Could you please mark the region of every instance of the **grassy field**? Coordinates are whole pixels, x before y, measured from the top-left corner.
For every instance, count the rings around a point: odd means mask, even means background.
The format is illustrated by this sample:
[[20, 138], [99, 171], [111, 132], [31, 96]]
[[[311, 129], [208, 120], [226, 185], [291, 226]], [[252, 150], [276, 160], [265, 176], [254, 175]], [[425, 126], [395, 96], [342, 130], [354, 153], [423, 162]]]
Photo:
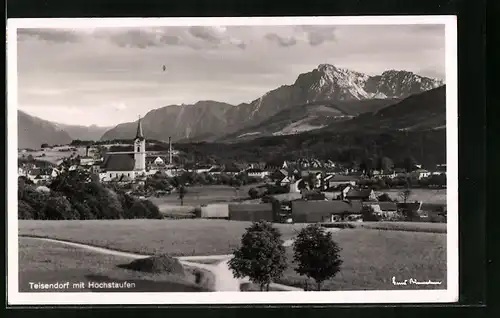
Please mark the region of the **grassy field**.
[[[21, 158], [24, 154], [25, 157], [32, 155], [34, 159], [46, 161], [55, 164], [60, 160], [69, 157], [73, 154], [73, 151], [60, 151], [52, 149], [45, 149], [44, 151], [40, 150], [40, 151], [22, 153], [20, 152], [17, 156]], [[78, 147], [76, 153], [76, 154], [81, 156], [85, 156], [86, 149], [83, 147]]]
[[[189, 220], [142, 220], [96, 220], [74, 221], [51, 221], [19, 220], [19, 234], [53, 238], [77, 242], [119, 250], [147, 254], [155, 254], [168, 253], [175, 256], [228, 254], [239, 245], [241, 236], [251, 224], [251, 222], [197, 219]], [[298, 224], [276, 224], [275, 226], [281, 231], [284, 239], [292, 238], [304, 225]]]
[[[409, 202], [417, 201], [421, 201], [425, 203], [447, 204], [447, 200], [446, 189], [412, 189], [410, 197], [408, 198]], [[377, 191], [376, 194], [379, 195], [383, 193], [386, 193], [393, 199], [401, 201], [399, 194], [403, 189], [388, 189], [390, 190]]]
[[416, 232], [427, 233], [447, 233], [447, 224], [445, 223], [414, 222], [352, 222], [358, 227], [370, 229], [388, 230]]
[[[206, 277], [197, 284], [195, 282], [195, 270], [186, 268], [185, 275], [152, 274], [123, 269], [117, 266], [130, 263], [130, 259], [121, 257], [105, 255], [78, 248], [68, 246], [60, 244], [29, 239], [19, 238], [19, 292], [52, 291], [77, 292], [77, 291], [108, 292], [116, 291], [125, 292], [197, 292], [210, 290], [210, 278]], [[133, 288], [121, 289], [105, 289], [88, 287], [88, 282], [114, 282], [118, 283], [127, 281], [134, 284]], [[38, 290], [30, 288], [30, 283], [46, 283], [69, 282], [69, 288], [59, 289]], [[79, 282], [83, 282], [85, 286], [77, 286]]]
[[[187, 187], [187, 192], [184, 198], [184, 207], [196, 207], [204, 204], [228, 202], [239, 201], [248, 198], [248, 190], [258, 185], [246, 185], [237, 190], [229, 186], [221, 185], [213, 185], [209, 186], [197, 186]], [[181, 203], [177, 193], [173, 192], [172, 194], [157, 198], [151, 198], [149, 199], [161, 208], [166, 209], [176, 206], [180, 207]]]
[[[323, 288], [325, 290], [372, 290], [419, 289], [435, 288], [446, 289], [446, 234], [358, 229], [346, 229], [333, 232], [333, 238], [342, 249], [341, 256], [344, 262], [340, 271], [335, 278], [325, 282]], [[278, 282], [287, 285], [305, 288], [305, 279], [294, 272], [293, 251], [290, 246], [287, 250], [289, 266], [284, 275]], [[392, 276], [398, 281], [413, 278], [419, 281], [441, 281], [442, 285], [421, 285], [393, 286], [392, 281]], [[315, 288], [312, 279], [309, 283], [310, 288]]]

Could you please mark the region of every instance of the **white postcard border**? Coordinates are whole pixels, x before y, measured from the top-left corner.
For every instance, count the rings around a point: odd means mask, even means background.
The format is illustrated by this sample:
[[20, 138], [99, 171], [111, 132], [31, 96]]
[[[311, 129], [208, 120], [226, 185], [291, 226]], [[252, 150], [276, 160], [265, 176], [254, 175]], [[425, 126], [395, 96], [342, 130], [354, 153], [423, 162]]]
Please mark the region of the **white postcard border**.
[[[457, 57], [457, 23], [456, 16], [353, 16], [351, 17], [265, 17], [201, 18], [113, 18], [99, 19], [95, 18], [69, 19], [8, 19], [7, 24], [7, 51], [8, 91], [7, 95], [8, 131], [8, 171], [8, 210], [6, 210], [8, 231], [8, 264], [7, 297], [9, 305], [74, 305], [97, 304], [155, 304], [284, 304], [387, 303], [442, 303], [458, 301], [459, 262], [458, 253], [458, 172]], [[447, 222], [447, 290], [335, 291], [311, 292], [229, 292], [197, 293], [195, 298], [191, 293], [134, 293], [130, 292], [114, 293], [20, 293], [18, 287], [18, 228], [17, 209], [17, 117], [17, 40], [17, 28], [74, 28], [164, 26], [217, 25], [399, 25], [425, 24], [445, 24], [446, 75], [447, 139], [447, 205], [450, 212]]]

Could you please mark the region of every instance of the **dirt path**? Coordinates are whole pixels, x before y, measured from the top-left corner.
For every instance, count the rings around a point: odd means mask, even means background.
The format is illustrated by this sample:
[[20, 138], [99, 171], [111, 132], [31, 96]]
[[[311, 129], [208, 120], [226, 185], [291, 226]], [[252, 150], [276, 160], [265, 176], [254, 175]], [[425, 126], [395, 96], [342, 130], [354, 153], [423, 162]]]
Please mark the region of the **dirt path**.
[[[209, 256], [194, 256], [176, 257], [183, 265], [206, 270], [214, 274], [215, 278], [214, 291], [240, 291], [241, 284], [249, 282], [249, 278], [238, 279], [234, 277], [232, 272], [229, 268], [228, 263], [232, 256], [233, 255], [213, 255]], [[80, 248], [103, 254], [135, 259], [139, 259], [151, 257], [153, 255], [145, 255], [125, 252], [83, 244], [54, 239], [37, 237], [24, 236], [20, 236], [18, 238], [39, 240], [57, 243]], [[302, 291], [302, 289], [274, 283], [270, 285], [277, 289], [288, 291]], [[195, 260], [219, 260], [220, 262], [213, 264], [196, 263]]]

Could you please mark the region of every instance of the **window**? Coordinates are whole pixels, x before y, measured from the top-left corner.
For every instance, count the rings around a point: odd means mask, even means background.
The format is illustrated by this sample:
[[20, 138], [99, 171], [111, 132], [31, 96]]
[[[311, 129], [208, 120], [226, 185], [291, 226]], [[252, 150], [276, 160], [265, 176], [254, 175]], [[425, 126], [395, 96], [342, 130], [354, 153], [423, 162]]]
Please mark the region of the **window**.
[[140, 146], [137, 147], [137, 152], [140, 152]]

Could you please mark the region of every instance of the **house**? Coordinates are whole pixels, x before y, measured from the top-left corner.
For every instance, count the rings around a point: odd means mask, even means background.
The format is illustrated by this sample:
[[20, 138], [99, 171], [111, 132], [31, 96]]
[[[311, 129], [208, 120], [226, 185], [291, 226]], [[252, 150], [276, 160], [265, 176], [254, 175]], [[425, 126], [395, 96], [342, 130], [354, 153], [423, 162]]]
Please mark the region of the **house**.
[[83, 166], [89, 166], [93, 165], [94, 161], [95, 161], [94, 158], [85, 156], [86, 157], [81, 157], [79, 161], [79, 164]]
[[422, 203], [423, 202], [409, 202], [407, 203], [397, 203], [397, 209], [398, 211], [405, 210], [409, 210], [414, 212], [417, 213], [421, 211]]
[[229, 220], [246, 221], [251, 221], [253, 222], [263, 220], [271, 222], [274, 220], [273, 204], [269, 203], [261, 203], [257, 204], [228, 204], [228, 216]]
[[427, 170], [423, 169], [419, 169], [412, 171], [410, 174], [411, 178], [418, 180], [420, 180], [428, 177], [432, 174]]
[[393, 202], [367, 202], [367, 204], [371, 206], [373, 210], [374, 213], [382, 217], [382, 218], [386, 218], [388, 219], [396, 217], [398, 213], [397, 204]]
[[235, 175], [240, 173], [242, 171], [239, 168], [233, 165], [229, 166], [225, 166], [223, 169], [223, 173], [231, 175]]
[[211, 175], [220, 175], [222, 173], [223, 169], [220, 167], [215, 166], [213, 167], [207, 172]]
[[262, 178], [263, 178], [269, 175], [270, 173], [259, 168], [249, 168], [251, 169], [247, 169], [246, 172], [249, 177]]
[[356, 202], [352, 204], [348, 202], [338, 200], [330, 201], [312, 201], [294, 200], [291, 205], [292, 216], [293, 222], [298, 223], [334, 222], [348, 219], [349, 218], [353, 218], [361, 215], [361, 205]]
[[208, 173], [212, 167], [212, 165], [197, 165], [194, 170], [195, 172], [199, 174], [202, 173]]
[[289, 177], [285, 177], [280, 181], [280, 185], [283, 186], [291, 185], [289, 184], [292, 182], [290, 178]]
[[325, 185], [324, 189], [333, 189], [337, 188], [342, 185], [348, 185], [355, 186], [357, 181], [359, 180], [359, 178], [355, 176], [335, 175], [329, 175], [325, 177], [323, 184]]
[[345, 200], [346, 199], [350, 201], [352, 200], [369, 201], [377, 201], [377, 197], [375, 193], [372, 189], [354, 189], [354, 188], [349, 190], [345, 196]]
[[444, 173], [445, 175], [447, 170], [447, 165], [445, 164], [439, 164], [437, 165], [436, 166], [435, 171], [431, 173], [434, 175], [440, 175]]
[[398, 178], [402, 177], [406, 178], [407, 177], [407, 173], [405, 169], [401, 168], [398, 168], [394, 169], [394, 171], [395, 177], [393, 178]]

